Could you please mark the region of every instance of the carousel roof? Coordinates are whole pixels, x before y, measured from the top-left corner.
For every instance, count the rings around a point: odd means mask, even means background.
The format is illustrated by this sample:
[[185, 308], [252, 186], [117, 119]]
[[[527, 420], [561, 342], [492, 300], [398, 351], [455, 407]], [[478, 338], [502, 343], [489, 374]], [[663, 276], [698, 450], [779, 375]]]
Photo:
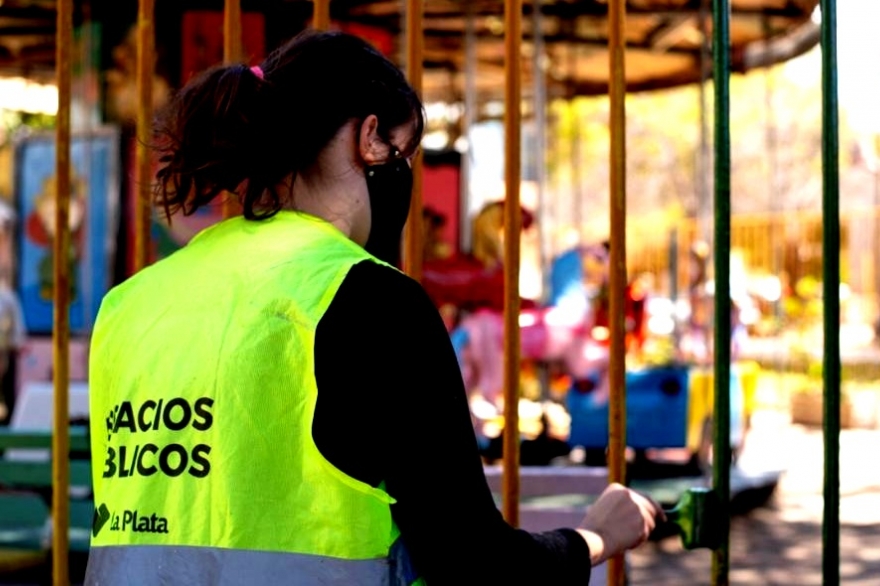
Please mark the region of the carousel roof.
[[[525, 0], [523, 26], [523, 82], [528, 87], [536, 70], [544, 72], [549, 96], [598, 95], [608, 92], [608, 0]], [[464, 98], [467, 47], [472, 46], [475, 89], [481, 102], [502, 98], [504, 74], [503, 0], [424, 0], [425, 52], [424, 93], [427, 101], [456, 101]], [[692, 83], [701, 79], [701, 58], [707, 38], [711, 43], [712, 21], [709, 0], [628, 0], [626, 26], [626, 74], [628, 91], [654, 90]], [[731, 0], [731, 66], [737, 72], [781, 62], [806, 52], [819, 42], [819, 29], [812, 17], [820, 0]], [[54, 77], [55, 0], [0, 0], [0, 75], [21, 75], [45, 81]], [[331, 0], [332, 20], [342, 24], [354, 24], [381, 29], [393, 35], [398, 49], [403, 45], [402, 0]], [[277, 5], [304, 16], [290, 19], [292, 29], [303, 26], [312, 4], [303, 0], [243, 1], [243, 10], [265, 10]], [[222, 9], [221, 0], [172, 0], [175, 6]], [[100, 5], [102, 0], [76, 1], [78, 22], [90, 5]], [[534, 60], [537, 32], [544, 46], [543, 57]], [[132, 18], [137, 0], [111, 0], [116, 6], [130, 2]], [[535, 17], [535, 6], [540, 6], [540, 19]]]
[[[549, 96], [600, 95], [608, 93], [609, 67], [608, 0], [525, 0], [523, 23], [523, 80], [526, 94], [536, 69], [544, 70]], [[701, 13], [701, 0], [628, 0], [625, 37], [627, 48], [625, 69], [627, 90], [631, 92], [661, 89], [697, 82], [701, 79], [701, 52], [706, 69], [711, 69], [711, 47], [705, 46], [704, 38], [711, 44], [712, 18], [709, 8]], [[425, 5], [425, 92], [427, 96], [461, 97], [465, 89], [466, 53], [467, 42], [465, 32], [471, 17], [476, 57], [476, 89], [482, 101], [502, 98], [504, 83], [504, 41], [503, 2], [496, 0], [475, 0], [468, 2], [445, 0], [428, 0]], [[731, 70], [741, 72], [785, 61], [806, 52], [819, 42], [819, 26], [811, 18], [820, 0], [731, 0]], [[348, 14], [390, 27], [397, 20], [390, 17], [391, 8], [400, 5], [396, 0], [353, 5]], [[541, 34], [543, 57], [535, 60], [536, 32]], [[535, 19], [534, 8], [540, 5], [540, 19]]]

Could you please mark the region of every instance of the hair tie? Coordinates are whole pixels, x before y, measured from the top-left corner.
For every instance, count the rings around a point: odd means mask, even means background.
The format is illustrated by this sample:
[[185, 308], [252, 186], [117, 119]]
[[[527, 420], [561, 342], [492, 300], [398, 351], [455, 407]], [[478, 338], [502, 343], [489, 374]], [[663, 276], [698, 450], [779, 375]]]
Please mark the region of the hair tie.
[[250, 71], [258, 78], [261, 80], [265, 79], [264, 78], [264, 73], [260, 66], [252, 66], [251, 68], [250, 66]]

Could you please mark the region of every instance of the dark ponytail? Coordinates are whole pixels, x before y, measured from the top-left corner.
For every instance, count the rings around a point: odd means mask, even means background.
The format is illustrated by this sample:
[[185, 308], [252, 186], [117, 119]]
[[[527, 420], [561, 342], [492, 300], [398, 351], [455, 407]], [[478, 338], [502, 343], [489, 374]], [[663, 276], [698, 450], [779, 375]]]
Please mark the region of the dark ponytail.
[[308, 168], [345, 123], [375, 114], [379, 120], [381, 133], [411, 121], [415, 126], [412, 149], [419, 143], [424, 127], [424, 116], [421, 102], [398, 68], [364, 41], [343, 33], [320, 33], [304, 32], [270, 55], [262, 65], [262, 77], [244, 65], [219, 66], [200, 74], [179, 91], [158, 118], [156, 132], [159, 166], [156, 199], [169, 217], [178, 211], [188, 216], [225, 191], [239, 195], [246, 219], [261, 219], [273, 215], [287, 203], [276, 187], [286, 179]]

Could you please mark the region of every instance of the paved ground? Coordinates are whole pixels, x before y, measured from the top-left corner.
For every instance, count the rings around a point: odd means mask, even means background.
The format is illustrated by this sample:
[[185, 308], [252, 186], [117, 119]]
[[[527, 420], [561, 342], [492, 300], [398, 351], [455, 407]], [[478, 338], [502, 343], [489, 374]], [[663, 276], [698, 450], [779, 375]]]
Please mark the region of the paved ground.
[[[772, 413], [763, 413], [758, 416], [742, 457], [743, 467], [766, 468], [780, 467], [786, 470], [771, 500], [765, 505], [733, 519], [731, 531], [731, 585], [766, 585], [805, 586], [822, 584], [822, 515], [823, 451], [821, 430], [789, 425], [782, 416]], [[880, 585], [880, 462], [878, 458], [880, 430], [843, 430], [841, 438], [841, 584], [855, 586]], [[711, 555], [704, 551], [689, 552], [683, 550], [676, 539], [669, 539], [656, 543], [650, 543], [630, 555], [631, 585], [710, 585]]]

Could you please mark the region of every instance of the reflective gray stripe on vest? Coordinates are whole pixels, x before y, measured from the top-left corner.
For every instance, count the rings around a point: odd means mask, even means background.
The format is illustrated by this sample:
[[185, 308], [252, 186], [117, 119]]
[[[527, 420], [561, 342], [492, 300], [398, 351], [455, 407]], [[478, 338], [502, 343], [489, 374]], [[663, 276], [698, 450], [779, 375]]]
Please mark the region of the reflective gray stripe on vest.
[[119, 546], [91, 547], [85, 579], [85, 586], [159, 585], [215, 585], [219, 586], [248, 585], [345, 586], [408, 586], [416, 580], [405, 549], [399, 539], [388, 558], [367, 560], [347, 560], [314, 555], [201, 547], [165, 546]]

